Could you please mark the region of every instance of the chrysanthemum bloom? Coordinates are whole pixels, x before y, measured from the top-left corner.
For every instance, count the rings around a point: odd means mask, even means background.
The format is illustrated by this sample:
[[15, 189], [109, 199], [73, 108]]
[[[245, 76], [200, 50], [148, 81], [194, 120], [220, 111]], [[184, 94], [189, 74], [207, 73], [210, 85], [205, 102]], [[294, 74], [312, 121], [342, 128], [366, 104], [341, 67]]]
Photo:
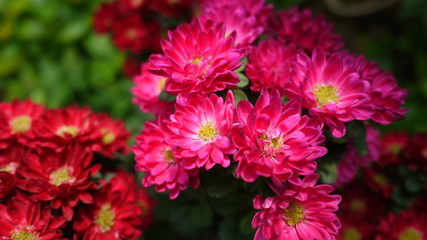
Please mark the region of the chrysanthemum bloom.
[[407, 160], [401, 163], [406, 163], [410, 169], [414, 170], [420, 168], [422, 168], [427, 169], [427, 133], [417, 133], [412, 136], [411, 136], [407, 145], [405, 149], [404, 150], [404, 155], [406, 159]]
[[181, 191], [185, 189], [191, 184], [196, 189], [199, 185], [198, 170], [187, 170], [182, 166], [181, 159], [177, 157], [176, 148], [166, 143], [166, 138], [171, 134], [163, 122], [163, 117], [160, 116], [156, 124], [151, 122], [146, 122], [143, 131], [136, 139], [137, 144], [132, 149], [135, 155], [136, 165], [136, 170], [145, 172], [146, 174], [142, 180], [143, 187], [155, 186], [156, 191], [161, 192], [168, 190], [170, 199], [175, 199]]
[[258, 46], [251, 49], [248, 59], [248, 63], [245, 69], [245, 72], [251, 83], [250, 89], [255, 92], [259, 92], [264, 88], [273, 89], [277, 89], [283, 96], [285, 83], [289, 80], [290, 76], [289, 69], [290, 63], [295, 59], [297, 54], [299, 51], [295, 48], [290, 46], [286, 46], [272, 39], [261, 41]]
[[202, 12], [207, 12], [213, 9], [234, 8], [234, 9], [238, 8], [242, 8], [249, 13], [251, 17], [255, 17], [256, 21], [255, 26], [265, 28], [267, 24], [267, 20], [272, 16], [273, 12], [273, 5], [269, 4], [265, 5], [265, 0], [218, 0], [214, 1], [204, 0], [201, 6]]
[[194, 11], [193, 10], [194, 5], [195, 5], [201, 0], [158, 0], [154, 1], [149, 1], [149, 6], [152, 11], [158, 12], [165, 16], [181, 16], [185, 13]]
[[283, 192], [273, 197], [269, 197], [265, 199], [258, 194], [253, 201], [254, 208], [261, 210], [255, 214], [252, 223], [252, 228], [258, 228], [254, 236], [254, 240], [329, 240], [334, 239], [341, 225], [339, 220], [334, 212], [338, 210], [338, 205], [341, 200], [340, 195], [329, 195], [334, 190], [332, 186], [328, 185], [315, 185], [319, 176], [318, 173], [305, 177], [299, 185], [288, 184], [283, 190]]
[[333, 136], [339, 138], [344, 136], [346, 132], [344, 122], [349, 122], [355, 120], [369, 120], [374, 112], [373, 108], [368, 103], [370, 98], [367, 92], [370, 88], [369, 82], [360, 78], [355, 69], [347, 66], [343, 60], [343, 55], [337, 54], [327, 58], [323, 50], [317, 48], [313, 53], [311, 58], [302, 52], [297, 56], [297, 60], [291, 64], [291, 80], [286, 83], [285, 88], [285, 94], [288, 98], [298, 100], [303, 108], [307, 108], [310, 115], [317, 118], [328, 125], [331, 130]]
[[132, 98], [133, 103], [137, 104], [142, 111], [149, 113], [159, 114], [171, 112], [175, 103], [164, 100], [160, 100], [160, 96], [165, 87], [166, 77], [157, 75], [150, 72], [149, 69], [156, 67], [149, 61], [141, 65], [141, 71], [139, 75], [134, 76], [133, 81], [135, 85], [132, 89], [133, 99]]
[[372, 162], [377, 162], [380, 158], [380, 152], [382, 147], [380, 143], [379, 135], [379, 131], [370, 125], [366, 125], [366, 142], [368, 150], [367, 154], [363, 156], [358, 153], [355, 146], [354, 140], [350, 139], [346, 144], [346, 151], [341, 160], [337, 163], [338, 176], [337, 180], [332, 185], [338, 186], [349, 182], [356, 176], [359, 166], [366, 167]]
[[248, 182], [254, 182], [259, 176], [268, 177], [275, 177], [281, 181], [285, 181], [294, 174], [307, 175], [313, 173], [317, 165], [314, 160], [326, 154], [327, 149], [320, 146], [324, 140], [322, 133], [322, 124], [316, 120], [305, 115], [301, 117], [301, 106], [295, 101], [291, 101], [282, 106], [282, 98], [277, 90], [268, 91], [264, 89], [254, 107], [249, 101], [240, 101], [237, 107], [236, 112], [237, 123], [233, 126], [231, 135], [232, 141], [239, 150], [235, 155], [235, 160], [239, 162], [236, 171], [236, 176]]
[[[376, 231], [376, 225], [371, 224], [364, 221], [356, 220], [351, 217], [352, 216], [341, 217], [343, 216], [338, 214], [339, 219], [342, 224], [342, 227], [340, 228], [338, 236], [335, 238], [338, 240], [363, 240], [374, 239], [374, 238]], [[375, 215], [370, 214], [368, 218], [364, 219], [365, 220]], [[344, 202], [345, 200], [341, 201]]]
[[374, 164], [373, 166], [363, 169], [363, 176], [364, 180], [366, 183], [374, 192], [379, 193], [384, 197], [388, 199], [392, 198], [392, 194], [394, 186], [391, 180], [393, 179], [385, 170], [384, 172], [384, 168]]
[[120, 8], [123, 8], [122, 12], [126, 12], [128, 13], [132, 11], [141, 11], [144, 6], [145, 8], [148, 4], [147, 0], [118, 0], [118, 5], [120, 5]]
[[179, 148], [178, 152], [182, 159], [182, 166], [187, 169], [199, 169], [203, 168], [207, 170], [211, 169], [214, 165], [218, 164], [227, 168], [230, 164], [230, 160], [229, 156], [235, 152], [236, 148], [230, 141], [228, 136], [233, 123], [234, 107], [234, 97], [231, 91], [229, 91], [225, 101], [220, 97], [213, 93], [208, 97], [197, 95], [189, 99], [186, 105], [176, 105], [176, 111], [171, 115], [168, 123], [168, 127], [173, 133], [166, 138], [166, 142]]
[[123, 18], [116, 22], [113, 26], [113, 40], [116, 45], [123, 51], [127, 50], [132, 52], [138, 54], [143, 50], [147, 48], [145, 40], [148, 36], [147, 31], [147, 24], [142, 21], [138, 13], [133, 13], [135, 14], [131, 14], [125, 18]]
[[22, 165], [23, 162], [27, 157], [30, 151], [26, 149], [21, 145], [15, 144], [17, 145], [11, 145], [10, 149], [4, 150], [0, 150], [0, 200], [12, 193], [15, 187], [16, 177], [18, 168]]
[[50, 201], [50, 206], [55, 209], [61, 208], [63, 214], [68, 221], [72, 220], [74, 208], [80, 201], [84, 203], [88, 204], [93, 202], [93, 198], [87, 191], [96, 187], [96, 184], [90, 180], [91, 176], [98, 172], [101, 166], [99, 164], [91, 166], [92, 156], [84, 148], [79, 145], [71, 145], [58, 153], [47, 149], [38, 154], [27, 157], [22, 166], [18, 170], [18, 174], [25, 178], [18, 181], [17, 186], [22, 189], [32, 193], [32, 198], [42, 201]]
[[34, 124], [34, 133], [37, 137], [36, 141], [31, 144], [41, 146], [53, 149], [60, 152], [66, 145], [71, 143], [76, 142], [90, 148], [94, 147], [94, 145], [98, 144], [99, 140], [103, 136], [95, 129], [94, 122], [89, 120], [93, 113], [88, 107], [79, 108], [78, 106], [70, 106], [63, 109], [52, 109], [46, 110], [44, 114], [37, 119]]
[[374, 240], [427, 240], [427, 214], [424, 212], [418, 212], [406, 210], [397, 215], [390, 213], [387, 219], [383, 219], [379, 227], [379, 232]]
[[220, 8], [218, 7], [208, 9], [199, 17], [200, 21], [204, 22], [210, 20], [214, 21], [215, 23], [224, 22], [226, 29], [226, 36], [230, 35], [234, 31], [236, 32], [234, 45], [243, 47], [251, 45], [256, 39], [264, 30], [264, 28], [260, 26], [256, 26], [257, 22], [256, 16], [251, 16], [249, 12], [245, 8], [241, 7], [231, 6], [228, 6]]
[[392, 124], [394, 121], [403, 119], [407, 109], [401, 107], [409, 94], [408, 90], [400, 88], [396, 80], [391, 73], [387, 72], [383, 69], [379, 68], [375, 62], [367, 62], [363, 56], [356, 57], [349, 55], [354, 66], [357, 68], [361, 78], [368, 80], [372, 86], [368, 92], [370, 99], [369, 104], [374, 107], [375, 112], [372, 116], [371, 120], [384, 125]]
[[61, 226], [65, 223], [65, 219], [62, 217], [55, 217], [51, 212], [51, 208], [46, 205], [44, 206], [40, 203], [33, 201], [28, 196], [18, 196], [12, 198], [10, 202], [6, 205], [0, 204], [0, 239], [25, 240], [66, 240], [62, 237], [62, 233], [60, 230]]
[[384, 134], [381, 138], [381, 157], [379, 163], [382, 166], [398, 164], [405, 162], [404, 157], [406, 149], [409, 145], [409, 138], [408, 133], [404, 132], [389, 132]]
[[93, 114], [90, 120], [94, 122], [94, 128], [102, 135], [99, 146], [102, 148], [96, 149], [104, 155], [108, 157], [112, 157], [115, 152], [123, 154], [129, 153], [130, 149], [127, 143], [131, 135], [127, 130], [122, 121], [115, 121], [113, 118], [106, 114]]
[[96, 12], [94, 16], [93, 23], [96, 32], [101, 33], [106, 33], [112, 30], [112, 28], [114, 23], [118, 18], [118, 3], [116, 2], [108, 2], [110, 3], [103, 4]]
[[10, 103], [4, 102], [0, 103], [0, 149], [6, 147], [11, 144], [15, 141], [17, 141], [23, 145], [27, 145], [29, 141], [35, 137], [33, 133], [34, 125], [34, 121], [40, 117], [44, 111], [44, 109], [40, 104], [34, 103], [29, 99], [25, 101], [15, 100]]
[[126, 180], [122, 179], [123, 175], [118, 175], [111, 179], [109, 183], [101, 187], [94, 195], [94, 204], [80, 208], [76, 215], [77, 217], [73, 224], [73, 228], [76, 233], [74, 239], [90, 240], [119, 239], [136, 239], [143, 233], [140, 229], [140, 216], [141, 212], [136, 203], [128, 198], [130, 192], [135, 190], [130, 188]]
[[197, 93], [205, 94], [230, 88], [236, 88], [240, 78], [233, 71], [243, 63], [239, 62], [245, 55], [244, 49], [234, 47], [235, 39], [235, 31], [226, 37], [226, 29], [224, 23], [217, 23], [210, 21], [203, 22], [196, 19], [190, 24], [183, 24], [173, 31], [169, 32], [169, 41], [165, 40], [161, 42], [163, 54], [151, 55], [151, 61], [159, 69], [153, 70], [153, 73], [167, 77], [165, 88], [167, 92], [173, 95]]
[[278, 41], [288, 45], [294, 46], [303, 50], [309, 55], [313, 52], [315, 48], [319, 47], [323, 49], [326, 55], [330, 55], [340, 50], [344, 45], [342, 37], [333, 33], [333, 24], [326, 22], [323, 16], [313, 17], [310, 10], [308, 9], [299, 10], [298, 8], [294, 7], [288, 10], [283, 10], [279, 12], [271, 23], [270, 27], [270, 31], [276, 35]]

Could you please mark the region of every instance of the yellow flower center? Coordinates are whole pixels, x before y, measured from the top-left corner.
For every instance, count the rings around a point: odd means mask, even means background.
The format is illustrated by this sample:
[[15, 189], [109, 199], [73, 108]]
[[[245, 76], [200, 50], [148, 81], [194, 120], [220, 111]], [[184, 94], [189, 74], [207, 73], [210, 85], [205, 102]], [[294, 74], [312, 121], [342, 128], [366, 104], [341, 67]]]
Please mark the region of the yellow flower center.
[[402, 148], [402, 146], [398, 144], [393, 144], [389, 146], [389, 150], [392, 154], [396, 156], [401, 152]]
[[321, 86], [316, 86], [315, 90], [313, 92], [315, 96], [316, 101], [319, 106], [322, 106], [330, 103], [339, 101], [339, 97], [337, 93], [338, 91], [339, 90], [335, 87], [331, 85], [319, 85]]
[[111, 144], [115, 140], [116, 136], [114, 133], [106, 129], [102, 129], [100, 130], [103, 135], [102, 142], [105, 145]]
[[194, 64], [198, 66], [203, 59], [200, 57], [195, 58], [192, 62], [192, 64]]
[[59, 186], [64, 183], [68, 182], [72, 179], [71, 178], [67, 169], [65, 168], [61, 168], [55, 171], [50, 174], [50, 182], [52, 185]]
[[161, 92], [164, 88], [166, 80], [166, 78], [162, 78], [158, 83], [157, 87], [158, 87], [159, 92]]
[[421, 233], [415, 229], [411, 228], [409, 228], [404, 232], [399, 235], [399, 240], [422, 240], [422, 233]]
[[388, 181], [387, 177], [382, 174], [378, 173], [374, 175], [373, 179], [378, 185], [383, 186], [384, 186], [388, 185]]
[[16, 173], [15, 172], [18, 166], [18, 163], [14, 162], [12, 162], [2, 167], [0, 167], [0, 172]]
[[213, 123], [209, 123], [207, 124], [203, 124], [200, 129], [197, 135], [199, 138], [200, 139], [206, 142], [211, 141], [213, 141], [217, 135], [218, 134], [216, 130], [213, 125]]
[[108, 203], [102, 205], [96, 217], [95, 222], [99, 227], [100, 228], [102, 233], [104, 233], [110, 231], [113, 226], [114, 226], [115, 214], [111, 208], [111, 205]]
[[355, 212], [357, 212], [364, 211], [365, 209], [365, 203], [362, 201], [358, 199], [354, 199], [356, 200], [352, 200], [350, 204], [351, 209]]
[[17, 133], [24, 133], [28, 131], [31, 127], [31, 117], [30, 117], [26, 115], [21, 115], [23, 116], [16, 117], [12, 119], [9, 123], [10, 129], [11, 127], [12, 132]]
[[305, 213], [303, 206], [300, 205], [294, 201], [292, 201], [287, 209], [284, 210], [284, 216], [287, 218], [286, 223], [291, 226], [293, 226], [304, 221]]
[[126, 32], [126, 36], [128, 39], [132, 39], [131, 40], [136, 38], [137, 36], [137, 31], [134, 29], [130, 29]]
[[281, 137], [277, 137], [279, 138], [272, 138], [271, 140], [271, 144], [270, 144], [274, 149], [278, 149], [282, 147], [283, 146], [283, 142]]
[[344, 235], [344, 240], [360, 240], [362, 239], [360, 234], [358, 230], [356, 228], [352, 227], [351, 227], [347, 229], [346, 228]]
[[168, 162], [174, 162], [174, 158], [173, 154], [171, 150], [168, 150], [164, 151], [165, 160]]
[[57, 131], [57, 135], [63, 138], [67, 137], [66, 136], [66, 134], [71, 135], [73, 137], [77, 136], [78, 132], [78, 128], [74, 126], [69, 126], [65, 125], [67, 126], [63, 126]]
[[22, 230], [20, 231], [13, 231], [11, 234], [11, 239], [14, 240], [39, 240], [39, 237], [34, 233], [29, 232]]

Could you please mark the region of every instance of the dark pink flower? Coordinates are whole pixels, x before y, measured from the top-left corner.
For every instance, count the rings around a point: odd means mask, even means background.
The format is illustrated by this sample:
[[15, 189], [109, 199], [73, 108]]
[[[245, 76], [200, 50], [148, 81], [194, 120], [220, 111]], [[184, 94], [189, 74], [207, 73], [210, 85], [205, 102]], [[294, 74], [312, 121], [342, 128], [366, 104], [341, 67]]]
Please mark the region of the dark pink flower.
[[133, 98], [133, 102], [139, 106], [142, 111], [149, 113], [159, 114], [164, 113], [171, 112], [173, 108], [173, 103], [165, 100], [160, 100], [161, 93], [164, 89], [165, 82], [167, 78], [166, 77], [157, 75], [150, 72], [149, 69], [156, 67], [149, 61], [141, 65], [141, 71], [138, 75], [134, 76], [133, 81], [135, 85], [132, 89]]
[[286, 181], [290, 177], [297, 174], [306, 175], [313, 173], [316, 168], [316, 163], [314, 160], [326, 154], [326, 148], [320, 146], [324, 140], [322, 133], [322, 124], [316, 120], [305, 115], [301, 117], [301, 107], [297, 102], [291, 101], [283, 105], [281, 97], [277, 90], [269, 91], [263, 90], [254, 107], [249, 101], [240, 101], [237, 107], [236, 112], [237, 123], [233, 126], [231, 135], [232, 141], [239, 150], [235, 155], [235, 160], [239, 162], [236, 171], [236, 176], [248, 182], [254, 182], [259, 176], [276, 178], [282, 181]]
[[152, 55], [150, 59], [158, 69], [152, 72], [167, 77], [165, 88], [167, 92], [173, 95], [197, 93], [205, 94], [230, 88], [236, 88], [240, 78], [233, 71], [241, 65], [240, 60], [244, 57], [245, 53], [243, 49], [234, 47], [235, 39], [235, 32], [226, 37], [226, 29], [223, 23], [215, 23], [211, 21], [202, 22], [196, 18], [191, 24], [183, 24], [173, 31], [169, 32], [169, 41], [163, 39], [162, 43], [163, 55]]
[[136, 170], [145, 172], [146, 174], [142, 180], [142, 184], [146, 187], [154, 186], [157, 192], [163, 192], [169, 189], [169, 196], [172, 200], [178, 197], [179, 193], [190, 185], [197, 189], [199, 184], [198, 171], [197, 169], [187, 170], [182, 166], [181, 160], [176, 153], [177, 149], [164, 141], [172, 134], [168, 130], [163, 121], [164, 117], [160, 116], [156, 124], [151, 122], [146, 122], [143, 130], [139, 136], [136, 139], [137, 144], [132, 149], [135, 155], [136, 165]]
[[248, 59], [248, 63], [245, 69], [245, 72], [251, 83], [250, 89], [255, 92], [259, 92], [264, 88], [273, 89], [277, 89], [283, 96], [285, 83], [290, 79], [289, 65], [295, 59], [297, 54], [299, 51], [293, 47], [286, 46], [272, 39], [261, 41], [258, 46], [251, 49]]
[[208, 97], [200, 95], [196, 95], [188, 100], [185, 105], [176, 105], [176, 109], [175, 113], [171, 115], [168, 123], [168, 127], [173, 134], [166, 137], [166, 142], [179, 148], [178, 153], [182, 159], [182, 165], [187, 169], [193, 169], [204, 168], [207, 170], [211, 169], [214, 165], [218, 164], [224, 167], [228, 167], [230, 163], [229, 155], [234, 153], [236, 149], [228, 137], [233, 122], [234, 106], [234, 97], [231, 91], [229, 91], [225, 101], [213, 93]]
[[325, 54], [321, 49], [316, 49], [311, 58], [303, 53], [299, 54], [296, 61], [291, 64], [291, 80], [286, 83], [285, 90], [285, 94], [288, 98], [297, 100], [303, 108], [307, 108], [311, 116], [315, 117], [329, 126], [334, 137], [340, 138], [345, 135], [346, 131], [344, 122], [349, 122], [355, 120], [369, 120], [374, 112], [373, 108], [369, 103], [370, 98], [368, 92], [370, 88], [370, 84], [367, 80], [361, 79], [355, 69], [345, 64], [343, 55], [337, 54], [327, 58]]
[[299, 10], [298, 8], [294, 7], [288, 10], [283, 10], [279, 12], [271, 23], [271, 27], [270, 31], [275, 34], [278, 40], [279, 41], [285, 44], [294, 46], [303, 50], [309, 55], [313, 52], [315, 48], [319, 47], [323, 49], [326, 55], [330, 55], [340, 50], [344, 45], [342, 37], [333, 33], [333, 24], [327, 23], [323, 16], [313, 17], [310, 10], [308, 9]]
[[253, 239], [255, 240], [330, 240], [335, 238], [341, 225], [339, 220], [334, 212], [338, 210], [338, 205], [342, 198], [338, 195], [329, 195], [335, 189], [329, 185], [315, 185], [319, 176], [318, 174], [312, 174], [297, 183], [292, 183], [285, 186], [277, 196], [264, 198], [259, 195], [255, 197], [253, 204], [254, 208], [259, 210], [255, 215], [252, 221], [252, 228], [258, 228]]
[[378, 229], [378, 233], [375, 240], [425, 240], [427, 239], [427, 214], [424, 212], [406, 210], [397, 215], [393, 213], [389, 213], [388, 218], [382, 220], [380, 225]]

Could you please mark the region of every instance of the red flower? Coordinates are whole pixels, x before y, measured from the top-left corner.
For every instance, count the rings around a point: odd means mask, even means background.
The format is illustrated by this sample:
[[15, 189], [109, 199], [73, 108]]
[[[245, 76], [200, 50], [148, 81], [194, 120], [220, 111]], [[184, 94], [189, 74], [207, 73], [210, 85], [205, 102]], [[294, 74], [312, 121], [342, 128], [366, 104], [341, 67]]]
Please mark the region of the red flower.
[[234, 97], [231, 91], [229, 91], [225, 100], [215, 94], [208, 96], [196, 95], [189, 99], [187, 103], [181, 105], [177, 104], [175, 113], [170, 116], [170, 121], [167, 122], [169, 130], [173, 133], [166, 138], [166, 142], [178, 148], [178, 153], [182, 159], [182, 166], [186, 169], [204, 169], [209, 170], [217, 164], [227, 168], [230, 164], [230, 160], [229, 156], [236, 151], [236, 147], [230, 142], [229, 135], [234, 118]]
[[141, 210], [138, 206], [135, 200], [129, 197], [135, 189], [130, 188], [127, 175], [119, 174], [111, 179], [109, 183], [101, 187], [94, 195], [94, 204], [79, 209], [76, 220], [74, 221], [73, 228], [76, 232], [74, 239], [92, 240], [117, 239], [137, 239], [142, 233], [140, 229], [141, 221]]
[[286, 83], [285, 88], [285, 94], [288, 98], [298, 100], [303, 108], [309, 109], [309, 115], [317, 118], [328, 125], [334, 137], [340, 138], [344, 136], [346, 132], [346, 128], [343, 122], [349, 122], [355, 120], [369, 120], [374, 112], [373, 108], [368, 103], [370, 98], [367, 93], [370, 88], [370, 84], [367, 80], [361, 79], [355, 69], [347, 66], [344, 60], [344, 55], [337, 54], [327, 58], [325, 54], [320, 48], [313, 52], [311, 59], [304, 53], [299, 54], [296, 61], [291, 64], [291, 80]]
[[130, 78], [134, 77], [135, 75], [139, 74], [140, 68], [140, 63], [138, 59], [133, 57], [128, 57], [125, 61], [123, 65], [123, 71], [126, 76]]
[[178, 197], [179, 193], [190, 185], [192, 185], [196, 189], [199, 185], [198, 169], [188, 170], [183, 167], [176, 148], [166, 143], [166, 139], [171, 134], [163, 121], [163, 117], [159, 117], [157, 124], [150, 122], [146, 122], [143, 130], [139, 136], [136, 139], [137, 144], [132, 149], [135, 155], [136, 165], [136, 170], [145, 172], [146, 174], [142, 180], [143, 187], [155, 186], [156, 191], [161, 192], [168, 190], [170, 190], [169, 195], [170, 199], [174, 199]]
[[241, 65], [240, 60], [244, 57], [245, 53], [243, 49], [234, 47], [234, 33], [226, 37], [226, 29], [224, 24], [218, 24], [211, 21], [202, 22], [196, 19], [190, 24], [183, 24], [173, 31], [169, 32], [169, 41], [163, 40], [162, 43], [163, 55], [151, 55], [150, 61], [159, 69], [153, 70], [153, 73], [167, 77], [165, 88], [167, 92], [173, 95], [195, 93], [204, 94], [236, 87], [239, 81], [239, 77], [233, 71]]
[[49, 206], [42, 206], [42, 204], [31, 200], [26, 196], [22, 196], [18, 195], [17, 197], [13, 197], [7, 205], [0, 204], [0, 239], [27, 240], [66, 240], [62, 236], [62, 232], [58, 229], [65, 223], [65, 219], [62, 217], [54, 217]]
[[46, 110], [44, 114], [40, 118], [35, 121], [34, 133], [37, 137], [36, 142], [32, 143], [34, 144], [50, 148], [57, 151], [60, 151], [68, 144], [76, 142], [92, 149], [102, 136], [100, 133], [95, 131], [94, 122], [89, 120], [93, 113], [88, 107], [80, 108], [74, 105], [63, 109]]
[[406, 159], [405, 163], [408, 164], [411, 169], [415, 169], [420, 167], [425, 169], [426, 171], [427, 169], [427, 133], [417, 133], [410, 137], [408, 144], [404, 150], [404, 155]]
[[[376, 232], [376, 226], [378, 225], [374, 225], [364, 221], [365, 219], [361, 221], [362, 220], [356, 220], [351, 217], [352, 216], [345, 217], [339, 216], [340, 221], [342, 224], [342, 226], [339, 231], [339, 234], [336, 239], [339, 240], [373, 240]], [[374, 215], [369, 215], [368, 219], [372, 216]]]
[[388, 199], [390, 199], [392, 196], [393, 189], [394, 187], [391, 181], [392, 178], [385, 172], [380, 171], [384, 169], [377, 165], [376, 165], [371, 166], [371, 167], [363, 169], [363, 176], [365, 181], [370, 188], [375, 192], [379, 193], [384, 197]]
[[261, 210], [255, 214], [252, 223], [252, 227], [257, 229], [254, 238], [256, 240], [327, 240], [334, 239], [334, 235], [337, 235], [341, 224], [334, 212], [338, 210], [338, 205], [341, 200], [340, 195], [329, 195], [334, 190], [332, 186], [328, 185], [315, 185], [319, 176], [317, 173], [306, 177], [294, 186], [294, 183], [285, 186], [280, 193], [279, 191], [277, 196], [269, 197], [265, 199], [258, 194], [253, 202], [254, 208]]
[[316, 168], [316, 163], [314, 160], [326, 154], [327, 149], [319, 145], [325, 140], [321, 130], [322, 126], [319, 122], [305, 115], [301, 117], [301, 109], [299, 104], [295, 101], [291, 101], [282, 106], [282, 100], [277, 90], [270, 91], [264, 90], [254, 106], [248, 101], [240, 101], [236, 110], [236, 115], [238, 123], [233, 126], [231, 135], [232, 141], [239, 150], [235, 155], [235, 160], [239, 162], [236, 171], [236, 176], [248, 182], [253, 182], [260, 176], [277, 178], [281, 181], [285, 181], [290, 177], [297, 174], [306, 175], [313, 173]]
[[136, 54], [140, 54], [142, 50], [144, 50], [148, 48], [146, 40], [147, 36], [148, 38], [147, 24], [141, 20], [139, 15], [135, 13], [136, 14], [131, 14], [121, 19], [113, 27], [113, 40], [116, 45], [123, 51], [128, 50]]
[[32, 101], [28, 99], [25, 101], [15, 100], [9, 104], [4, 102], [0, 103], [0, 149], [7, 147], [15, 141], [17, 141], [23, 145], [28, 145], [29, 141], [35, 138], [33, 131], [35, 125], [35, 121], [43, 114], [44, 108], [40, 105], [32, 102]]
[[383, 219], [379, 227], [379, 232], [374, 240], [427, 240], [427, 214], [424, 212], [417, 212], [408, 210], [402, 212], [398, 215], [390, 213], [387, 219]]
[[24, 179], [18, 181], [17, 186], [22, 189], [32, 193], [32, 198], [43, 201], [51, 201], [52, 208], [57, 209], [61, 208], [63, 214], [68, 222], [73, 218], [73, 208], [81, 201], [88, 204], [93, 202], [92, 196], [86, 191], [96, 186], [89, 178], [99, 171], [101, 165], [90, 165], [92, 160], [92, 155], [87, 153], [85, 149], [79, 145], [72, 145], [57, 153], [47, 149], [38, 154], [34, 154], [27, 157], [23, 166], [17, 171]]
[[27, 150], [21, 145], [12, 145], [11, 149], [4, 150], [0, 150], [0, 200], [10, 195], [14, 190], [17, 177], [16, 178], [18, 169], [23, 163], [27, 158], [29, 154], [29, 150]]
[[150, 1], [150, 6], [149, 4], [150, 9], [156, 12], [158, 12], [166, 16], [182, 16], [184, 13], [193, 11], [192, 10], [193, 6], [194, 5], [201, 0], [158, 0], [154, 1]]
[[142, 8], [147, 6], [148, 4], [147, 0], [118, 0], [117, 2], [122, 8], [124, 12], [128, 13], [132, 11], [141, 11]]
[[[404, 161], [403, 157], [407, 147], [409, 147], [409, 135], [405, 132], [388, 132], [382, 136], [381, 141], [381, 156], [379, 164], [382, 166], [397, 164], [403, 163]], [[421, 143], [416, 143], [416, 147]]]
[[288, 47], [272, 39], [261, 41], [258, 46], [254, 47], [249, 54], [249, 60], [245, 70], [247, 77], [250, 79], [251, 85], [250, 89], [255, 92], [259, 92], [264, 88], [273, 89], [277, 89], [283, 96], [285, 83], [289, 80], [290, 76], [289, 67], [291, 62], [295, 59], [297, 54], [299, 51], [293, 47]]
[[326, 55], [330, 55], [340, 50], [344, 44], [341, 36], [333, 33], [333, 24], [327, 23], [323, 16], [313, 17], [309, 9], [303, 9], [301, 12], [297, 7], [290, 8], [292, 9], [280, 11], [271, 23], [271, 31], [276, 34], [279, 41], [287, 45], [291, 45], [304, 50], [307, 54], [311, 55], [315, 48], [319, 47], [323, 49]]
[[130, 149], [127, 143], [131, 135], [126, 129], [122, 121], [116, 121], [106, 114], [93, 114], [90, 120], [94, 122], [94, 127], [96, 130], [102, 137], [99, 145], [101, 146], [100, 152], [104, 155], [108, 157], [112, 157], [115, 152], [123, 154], [129, 153]]
[[118, 6], [117, 2], [111, 2], [103, 5], [98, 9], [94, 16], [94, 27], [97, 33], [106, 33], [112, 30], [112, 29], [114, 22], [118, 20]]
[[142, 111], [149, 113], [159, 114], [164, 113], [171, 112], [173, 108], [173, 103], [168, 101], [159, 99], [160, 95], [164, 88], [166, 77], [162, 76], [156, 75], [150, 72], [149, 69], [154, 68], [153, 62], [149, 61], [141, 65], [141, 71], [138, 75], [134, 76], [133, 81], [135, 85], [132, 89], [133, 97], [133, 102], [139, 106]]

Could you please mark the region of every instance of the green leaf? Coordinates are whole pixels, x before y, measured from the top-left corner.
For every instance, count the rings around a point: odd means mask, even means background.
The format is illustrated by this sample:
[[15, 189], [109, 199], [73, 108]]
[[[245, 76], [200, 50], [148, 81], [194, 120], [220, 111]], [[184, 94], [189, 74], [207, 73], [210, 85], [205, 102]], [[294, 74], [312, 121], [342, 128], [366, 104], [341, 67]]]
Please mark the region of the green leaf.
[[356, 121], [360, 124], [356, 124], [353, 126], [355, 126], [353, 130], [354, 135], [354, 143], [357, 153], [362, 156], [366, 156], [368, 153], [368, 148], [366, 140], [366, 128], [364, 124], [362, 122], [358, 121]]
[[210, 207], [207, 203], [203, 202], [201, 202], [191, 207], [190, 212], [190, 218], [193, 224], [199, 227], [203, 228], [208, 226], [212, 223], [213, 217], [212, 209]]
[[240, 222], [239, 227], [241, 232], [245, 234], [251, 234], [255, 232], [255, 229], [252, 228], [251, 223], [252, 220], [254, 215], [254, 212], [249, 212], [251, 213], [246, 214]]
[[237, 84], [238, 87], [242, 88], [246, 87], [249, 83], [249, 79], [242, 73], [237, 73], [238, 77], [239, 75], [240, 82], [238, 83]]
[[248, 100], [248, 98], [244, 92], [240, 89], [233, 89], [232, 91], [234, 95], [235, 103], [236, 106], [240, 101], [244, 100]]
[[77, 17], [74, 21], [69, 23], [63, 28], [61, 30], [58, 34], [58, 41], [64, 43], [70, 43], [75, 41], [83, 37], [84, 34], [90, 31], [90, 22], [89, 17]]
[[321, 179], [321, 181], [326, 184], [331, 184], [336, 181], [338, 176], [337, 165], [336, 163], [325, 162], [320, 165], [319, 164], [318, 171], [319, 172]]
[[234, 71], [236, 73], [240, 73], [244, 71], [246, 67], [248, 61], [247, 57], [245, 57], [239, 62], [243, 62], [243, 63], [239, 68]]

